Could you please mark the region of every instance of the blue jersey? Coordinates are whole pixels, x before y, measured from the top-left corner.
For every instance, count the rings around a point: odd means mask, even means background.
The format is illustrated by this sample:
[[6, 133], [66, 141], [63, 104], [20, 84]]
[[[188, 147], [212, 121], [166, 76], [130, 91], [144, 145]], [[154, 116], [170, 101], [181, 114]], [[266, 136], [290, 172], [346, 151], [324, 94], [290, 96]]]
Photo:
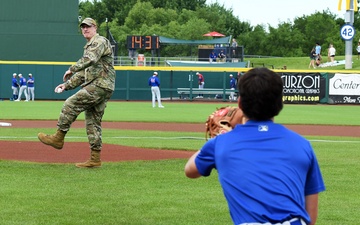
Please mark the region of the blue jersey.
[[156, 86], [160, 86], [160, 81], [158, 77], [157, 76], [153, 76], [149, 78], [148, 82], [149, 86], [153, 86], [151, 87]]
[[26, 78], [23, 77], [19, 79], [20, 84], [20, 88], [22, 86], [26, 86], [27, 82], [26, 83]]
[[34, 78], [32, 77], [28, 79], [27, 84], [28, 82], [28, 87], [34, 87]]
[[310, 144], [306, 139], [281, 125], [268, 121], [259, 122], [249, 121], [243, 125], [237, 125], [232, 131], [218, 136], [205, 143], [195, 161], [199, 173], [204, 176], [209, 176], [213, 168], [217, 170], [219, 178], [229, 209], [234, 224], [248, 223], [253, 222], [264, 223], [268, 222], [275, 223], [296, 217], [300, 217], [309, 223], [310, 219], [305, 209], [305, 196], [318, 193], [325, 190], [325, 187], [316, 157]]
[[236, 82], [235, 78], [231, 78], [230, 81], [230, 88], [235, 88], [236, 86]]
[[12, 78], [12, 87], [18, 87], [18, 83], [16, 78]]

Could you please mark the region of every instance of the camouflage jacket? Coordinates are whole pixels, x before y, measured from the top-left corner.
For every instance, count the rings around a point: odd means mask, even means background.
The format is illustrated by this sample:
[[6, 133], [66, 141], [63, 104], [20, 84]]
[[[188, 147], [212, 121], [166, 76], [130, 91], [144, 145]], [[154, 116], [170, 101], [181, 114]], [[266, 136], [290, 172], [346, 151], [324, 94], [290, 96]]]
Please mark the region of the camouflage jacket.
[[96, 34], [88, 41], [84, 47], [83, 57], [78, 60], [76, 64], [72, 65], [69, 69], [74, 75], [64, 84], [67, 90], [75, 88], [80, 85], [84, 87], [85, 86], [91, 83], [99, 87], [109, 90], [113, 91], [115, 88], [115, 80], [116, 74], [113, 65], [113, 57], [111, 45], [109, 41], [106, 38]]

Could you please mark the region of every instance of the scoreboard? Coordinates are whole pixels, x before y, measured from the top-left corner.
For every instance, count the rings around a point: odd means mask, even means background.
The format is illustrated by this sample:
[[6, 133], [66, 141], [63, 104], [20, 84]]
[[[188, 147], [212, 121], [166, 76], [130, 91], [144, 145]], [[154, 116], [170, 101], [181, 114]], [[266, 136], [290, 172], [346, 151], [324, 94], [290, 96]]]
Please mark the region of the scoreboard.
[[159, 40], [159, 36], [127, 36], [127, 48], [130, 49], [139, 49], [152, 50], [156, 50], [160, 48]]

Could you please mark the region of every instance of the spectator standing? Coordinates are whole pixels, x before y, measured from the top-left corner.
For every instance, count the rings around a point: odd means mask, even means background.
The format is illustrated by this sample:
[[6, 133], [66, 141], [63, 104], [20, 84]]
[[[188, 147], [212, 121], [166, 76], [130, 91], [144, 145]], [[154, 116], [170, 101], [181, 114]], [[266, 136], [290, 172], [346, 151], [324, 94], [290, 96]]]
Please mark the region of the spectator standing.
[[330, 44], [329, 53], [329, 55], [331, 63], [334, 63], [335, 53], [336, 55], [336, 50], [333, 45], [334, 44]]
[[[198, 89], [204, 89], [204, 83], [205, 85], [204, 78], [204, 77], [201, 73], [197, 72], [196, 74], [198, 77]], [[201, 93], [200, 92], [196, 98], [203, 98], [203, 94]]]
[[358, 46], [356, 47], [357, 53], [358, 57], [357, 55], [357, 60], [359, 60], [360, 56], [360, 40], [358, 43]]
[[18, 88], [19, 86], [17, 78], [16, 79], [17, 74], [15, 73], [13, 73], [12, 82], [12, 91], [13, 95], [11, 99], [10, 98], [11, 102], [13, 100], [17, 100], [18, 98]]
[[235, 38], [234, 39], [233, 37], [231, 46], [232, 50], [232, 58], [236, 58], [236, 50], [238, 46], [238, 44]]
[[158, 77], [158, 73], [156, 72], [154, 72], [152, 76], [148, 79], [148, 83], [151, 88], [152, 98], [152, 107], [154, 108], [156, 105], [156, 98], [157, 100], [159, 109], [160, 108], [164, 108], [164, 107], [161, 102], [160, 86], [160, 81]]
[[87, 41], [84, 47], [83, 56], [64, 73], [63, 79], [64, 83], [60, 84], [55, 88], [55, 92], [60, 93], [66, 90], [71, 90], [81, 86], [79, 90], [65, 101], [60, 114], [57, 124], [58, 131], [52, 135], [47, 135], [39, 132], [38, 137], [41, 142], [57, 149], [62, 149], [64, 144], [64, 137], [69, 130], [72, 124], [77, 118], [80, 113], [84, 112], [86, 129], [89, 144], [91, 152], [90, 159], [83, 163], [76, 163], [75, 166], [81, 168], [101, 167], [102, 164], [100, 156], [102, 148], [102, 128], [101, 123], [108, 101], [112, 95], [115, 88], [115, 82], [116, 74], [113, 65], [113, 54], [110, 41], [97, 33], [97, 24], [95, 20], [91, 18], [85, 18], [80, 25], [82, 34]]
[[28, 100], [32, 99], [30, 100], [34, 101], [35, 97], [34, 92], [34, 82], [35, 82], [32, 74], [30, 73], [29, 73], [27, 82], [28, 90], [29, 99]]
[[18, 74], [19, 78], [19, 82], [20, 82], [19, 86], [20, 86], [19, 92], [19, 96], [18, 97], [15, 101], [21, 101], [21, 97], [24, 92], [25, 98], [26, 103], [29, 100], [27, 87], [27, 83], [26, 78], [21, 75], [23, 74]]
[[224, 50], [221, 50], [218, 55], [217, 58], [219, 58], [219, 61], [224, 62], [226, 60], [226, 56], [223, 51]]
[[[230, 79], [230, 88], [231, 90], [235, 90], [236, 86], [236, 80], [233, 76], [232, 74], [229, 75]], [[230, 101], [236, 100], [235, 97], [235, 92], [231, 92], [229, 97]]]
[[314, 225], [317, 219], [318, 211], [318, 193], [325, 190], [325, 186], [317, 159], [310, 142], [303, 137], [280, 124], [274, 123], [274, 117], [278, 115], [283, 107], [283, 83], [280, 76], [267, 68], [255, 68], [250, 70], [241, 77], [238, 84], [239, 97], [238, 104], [244, 115], [243, 121], [232, 130], [209, 140], [188, 161], [185, 166], [185, 175], [190, 178], [196, 178], [210, 175], [213, 169], [217, 170], [218, 178], [229, 207], [230, 214], [234, 224], [255, 224], [303, 225], [308, 224]]
[[310, 58], [309, 69], [312, 65], [313, 68], [317, 68], [315, 66], [315, 61], [316, 57], [315, 48], [312, 48], [312, 49], [309, 56], [310, 56]]
[[212, 62], [216, 62], [216, 59], [217, 57], [214, 51], [212, 51], [209, 56], [209, 62], [212, 63]]
[[315, 47], [316, 59], [317, 61], [321, 61], [321, 47], [319, 43], [317, 42]]

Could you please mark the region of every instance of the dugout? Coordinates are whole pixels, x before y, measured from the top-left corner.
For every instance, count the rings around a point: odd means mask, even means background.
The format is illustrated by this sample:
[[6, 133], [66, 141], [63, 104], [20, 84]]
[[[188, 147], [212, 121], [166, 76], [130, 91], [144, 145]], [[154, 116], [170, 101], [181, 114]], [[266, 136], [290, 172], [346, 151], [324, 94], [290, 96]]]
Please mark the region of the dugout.
[[226, 37], [209, 39], [203, 40], [185, 40], [170, 38], [162, 36], [159, 36], [159, 41], [161, 45], [182, 45], [197, 46], [198, 56], [199, 61], [209, 61], [209, 56], [212, 51], [214, 51], [216, 55], [222, 51], [224, 52], [227, 57], [227, 62], [243, 62], [244, 56], [244, 46], [239, 46], [236, 48], [229, 47], [232, 39], [232, 35]]

